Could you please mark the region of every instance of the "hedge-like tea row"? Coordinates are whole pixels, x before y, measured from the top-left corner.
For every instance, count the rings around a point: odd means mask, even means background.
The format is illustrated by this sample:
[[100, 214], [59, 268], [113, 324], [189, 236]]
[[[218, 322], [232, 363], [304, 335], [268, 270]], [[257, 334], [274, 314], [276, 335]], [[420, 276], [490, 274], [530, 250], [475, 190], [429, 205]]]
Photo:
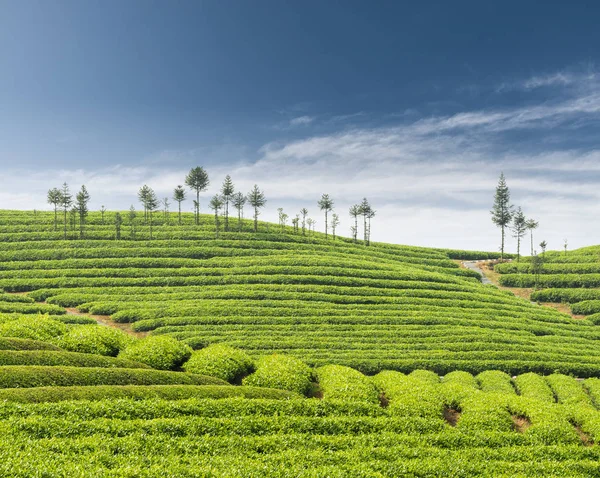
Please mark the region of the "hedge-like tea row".
[[139, 368], [109, 368], [54, 366], [0, 366], [0, 388], [23, 388], [61, 386], [127, 385], [228, 385], [224, 381], [211, 377], [199, 375]]
[[47, 342], [37, 340], [29, 339], [24, 339], [9, 337], [0, 337], [0, 350], [26, 351], [27, 350], [44, 350], [59, 351], [62, 349], [57, 346]]
[[19, 388], [0, 389], [0, 401], [5, 401], [19, 403], [46, 403], [77, 400], [95, 401], [128, 399], [141, 400], [157, 399], [166, 400], [205, 399], [223, 399], [236, 397], [248, 399], [286, 400], [300, 398], [297, 394], [282, 390], [243, 386], [234, 387], [221, 385], [96, 385], [94, 386], [75, 386]]
[[49, 366], [92, 367], [115, 368], [147, 368], [147, 366], [141, 363], [120, 358], [106, 357], [92, 354], [50, 350], [0, 350], [0, 366]]

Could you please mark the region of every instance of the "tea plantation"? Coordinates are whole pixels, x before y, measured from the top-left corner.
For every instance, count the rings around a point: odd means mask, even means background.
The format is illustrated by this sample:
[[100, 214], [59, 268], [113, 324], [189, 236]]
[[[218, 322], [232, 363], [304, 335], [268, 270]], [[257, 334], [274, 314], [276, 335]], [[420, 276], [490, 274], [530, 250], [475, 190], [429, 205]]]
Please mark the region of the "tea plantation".
[[[120, 240], [116, 240], [112, 213], [90, 213], [83, 239], [76, 230], [54, 230], [54, 213], [0, 210], [0, 476], [136, 476], [308, 476], [591, 476], [600, 474], [600, 352], [600, 332], [593, 318], [579, 320], [481, 283], [476, 273], [459, 267], [459, 260], [493, 258], [494, 254], [380, 244], [366, 245], [260, 222], [256, 234], [248, 221], [240, 231], [215, 234], [213, 217], [202, 215], [199, 227], [185, 214], [183, 225], [163, 217], [155, 219], [151, 236], [148, 224], [123, 225]], [[527, 276], [524, 262], [502, 278]], [[567, 266], [557, 255], [553, 264]]]
[[530, 258], [525, 258], [521, 263], [507, 263], [497, 265], [495, 269], [500, 273], [500, 284], [510, 287], [534, 288], [530, 298], [535, 301], [544, 302], [564, 303], [569, 304], [573, 314], [585, 316], [587, 320], [595, 324], [600, 324], [600, 247], [594, 246], [567, 252], [550, 251], [540, 256], [539, 265], [535, 266]]

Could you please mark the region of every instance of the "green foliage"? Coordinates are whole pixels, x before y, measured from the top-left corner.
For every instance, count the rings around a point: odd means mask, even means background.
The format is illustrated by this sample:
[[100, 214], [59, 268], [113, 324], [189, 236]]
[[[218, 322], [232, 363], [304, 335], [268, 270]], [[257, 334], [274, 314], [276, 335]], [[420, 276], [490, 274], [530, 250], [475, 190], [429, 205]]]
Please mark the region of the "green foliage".
[[175, 370], [185, 363], [190, 357], [192, 353], [192, 349], [187, 345], [173, 338], [164, 336], [151, 336], [132, 343], [119, 353], [119, 357], [147, 364], [155, 369], [162, 370]]
[[135, 361], [118, 358], [101, 356], [92, 354], [50, 350], [0, 350], [0, 366], [9, 365], [34, 365], [57, 366], [94, 367], [110, 367], [133, 368], [146, 368], [147, 366]]
[[354, 402], [358, 401], [372, 403], [379, 403], [379, 391], [372, 379], [353, 369], [348, 367], [337, 365], [329, 365], [318, 368], [316, 371], [317, 376], [324, 400], [344, 400]]
[[53, 344], [46, 342], [30, 339], [25, 339], [6, 337], [0, 337], [0, 350], [53, 350], [57, 351], [61, 350], [59, 347]]
[[38, 316], [23, 316], [0, 324], [0, 337], [11, 337], [47, 341], [66, 333], [68, 329], [66, 325], [61, 322], [40, 315]]
[[306, 395], [311, 391], [314, 378], [314, 373], [310, 367], [300, 360], [290, 356], [276, 354], [264, 357], [258, 360], [256, 371], [242, 380], [243, 385], [282, 389]]
[[116, 356], [129, 345], [135, 341], [132, 337], [121, 331], [113, 328], [97, 325], [84, 325], [77, 327], [71, 328], [66, 334], [59, 338], [56, 342], [61, 348], [69, 351], [110, 356]]
[[510, 395], [516, 393], [512, 383], [511, 377], [506, 373], [499, 371], [493, 371], [484, 371], [477, 375], [476, 379], [482, 392], [489, 392], [506, 394]]
[[218, 344], [214, 344], [200, 350], [194, 351], [189, 360], [185, 363], [183, 367], [185, 371], [219, 378], [231, 383], [237, 382], [254, 370], [254, 361], [244, 352], [226, 345]]
[[[22, 388], [56, 386], [84, 386], [107, 385], [166, 385], [171, 384], [194, 385], [228, 385], [223, 381], [215, 378], [192, 374], [139, 368], [89, 367], [59, 366], [0, 366], [0, 388]], [[111, 358], [92, 355], [87, 355], [93, 360], [99, 361], [103, 360], [108, 362]], [[113, 358], [111, 362], [116, 363], [121, 360]]]
[[534, 373], [526, 373], [516, 377], [515, 382], [518, 391], [521, 396], [547, 403], [554, 402], [554, 393], [544, 378]]
[[164, 400], [207, 399], [225, 399], [235, 397], [251, 399], [286, 400], [300, 398], [299, 395], [287, 391], [263, 388], [238, 386], [234, 387], [221, 385], [98, 385], [94, 386], [68, 386], [0, 389], [0, 401], [23, 403], [44, 403], [77, 400], [95, 401], [128, 399], [143, 400], [160, 399]]

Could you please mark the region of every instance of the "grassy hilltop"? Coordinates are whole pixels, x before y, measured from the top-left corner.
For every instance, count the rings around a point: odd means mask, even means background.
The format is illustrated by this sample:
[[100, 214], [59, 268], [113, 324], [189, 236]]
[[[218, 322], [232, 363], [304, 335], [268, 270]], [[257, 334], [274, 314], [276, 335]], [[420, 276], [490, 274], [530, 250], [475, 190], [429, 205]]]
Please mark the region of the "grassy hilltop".
[[474, 272], [459, 268], [453, 257], [480, 257], [486, 253], [469, 253], [375, 243], [368, 247], [338, 237], [335, 241], [316, 232], [306, 236], [262, 222], [258, 233], [251, 232], [251, 222], [245, 223], [242, 232], [221, 233], [215, 240], [214, 218], [203, 215], [200, 227], [193, 225], [191, 215], [185, 215], [183, 227], [157, 219], [150, 241], [148, 227], [138, 223], [134, 241], [126, 224], [122, 227], [122, 239], [117, 241], [111, 215], [107, 213], [104, 226], [99, 213], [91, 213], [84, 239], [62, 240], [62, 231], [53, 232], [53, 213], [0, 212], [0, 288], [8, 292], [29, 292], [29, 297], [47, 304], [22, 304], [22, 308], [56, 313], [66, 306], [96, 315], [110, 316], [114, 322], [129, 323], [133, 331], [172, 336], [196, 348], [219, 342], [243, 349], [254, 356], [272, 353], [289, 353], [315, 366], [335, 363], [353, 367], [370, 374], [386, 369], [408, 372], [423, 367], [442, 374], [458, 369], [476, 373], [495, 368], [512, 374], [530, 371], [551, 373], [557, 370], [587, 377], [600, 373], [600, 352], [596, 345], [600, 332], [588, 321], [575, 322], [566, 315], [530, 303], [491, 286], [482, 286]]
[[138, 221], [133, 238], [126, 222], [117, 241], [112, 213], [91, 213], [83, 240], [77, 231], [54, 231], [52, 213], [0, 211], [0, 324], [0, 476], [188, 477], [221, 476], [367, 477], [398, 476], [590, 476], [600, 473], [600, 385], [600, 334], [593, 320], [579, 320], [481, 283], [476, 273], [460, 267], [458, 259], [494, 258], [495, 254], [379, 244], [366, 245], [317, 233], [303, 234], [262, 222], [256, 234], [248, 221], [240, 231], [215, 234], [213, 216], [202, 216], [198, 227], [187, 214], [182, 226], [156, 218], [151, 241], [149, 227]]

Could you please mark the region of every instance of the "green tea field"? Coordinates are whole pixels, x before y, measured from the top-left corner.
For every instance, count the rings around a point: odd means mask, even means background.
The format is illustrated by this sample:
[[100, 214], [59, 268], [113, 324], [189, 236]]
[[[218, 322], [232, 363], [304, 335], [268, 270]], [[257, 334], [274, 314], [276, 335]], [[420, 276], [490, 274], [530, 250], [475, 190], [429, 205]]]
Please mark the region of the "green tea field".
[[[222, 232], [217, 240], [211, 216], [202, 216], [199, 227], [188, 214], [180, 226], [173, 220], [156, 219], [152, 233], [141, 220], [132, 228], [125, 223], [117, 241], [111, 213], [90, 213], [83, 239], [76, 230], [54, 231], [53, 213], [2, 211], [0, 215], [0, 346], [0, 476], [175, 476], [179, 477], [230, 476], [588, 476], [600, 473], [600, 452], [595, 444], [600, 438], [600, 333], [593, 319], [576, 319], [481, 282], [477, 273], [460, 267], [460, 260], [494, 258], [494, 253], [433, 249], [377, 243], [369, 245], [261, 222], [256, 234], [248, 220], [238, 232]], [[502, 281], [527, 276], [525, 261], [515, 274], [502, 275]], [[515, 262], [498, 267], [509, 273]], [[568, 267], [586, 263], [573, 260]]]

